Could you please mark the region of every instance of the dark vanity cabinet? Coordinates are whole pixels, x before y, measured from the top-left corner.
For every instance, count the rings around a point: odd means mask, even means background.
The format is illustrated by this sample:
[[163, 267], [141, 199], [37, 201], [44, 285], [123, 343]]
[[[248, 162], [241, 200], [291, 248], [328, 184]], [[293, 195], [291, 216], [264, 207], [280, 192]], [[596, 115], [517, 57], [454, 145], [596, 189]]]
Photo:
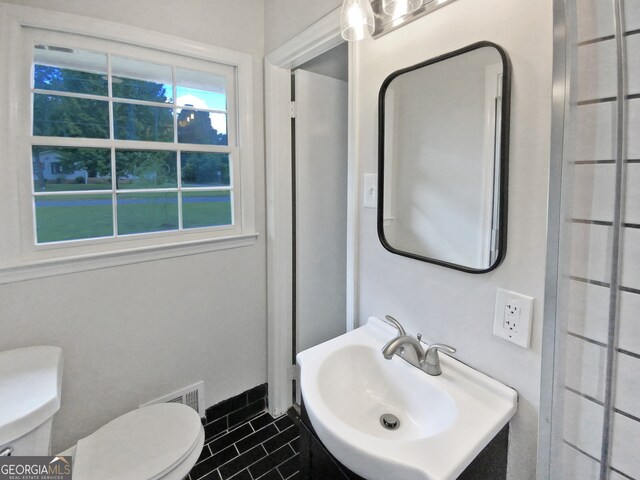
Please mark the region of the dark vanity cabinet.
[[288, 415], [294, 420], [300, 431], [300, 471], [301, 479], [306, 480], [362, 480], [363, 478], [352, 472], [338, 461], [326, 448], [318, 438], [302, 403], [300, 415], [293, 407], [289, 410]]

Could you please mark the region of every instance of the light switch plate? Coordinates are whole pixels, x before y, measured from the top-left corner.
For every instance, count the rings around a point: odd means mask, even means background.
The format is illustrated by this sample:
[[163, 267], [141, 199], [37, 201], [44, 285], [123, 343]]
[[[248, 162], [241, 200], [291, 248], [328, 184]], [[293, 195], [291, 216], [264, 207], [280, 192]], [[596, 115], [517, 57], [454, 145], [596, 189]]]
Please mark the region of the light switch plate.
[[534, 298], [514, 292], [498, 288], [496, 295], [496, 302], [494, 320], [493, 334], [503, 339], [525, 348], [529, 348], [530, 344], [532, 324], [533, 306]]
[[363, 206], [366, 208], [377, 208], [378, 181], [378, 174], [364, 174], [363, 197]]

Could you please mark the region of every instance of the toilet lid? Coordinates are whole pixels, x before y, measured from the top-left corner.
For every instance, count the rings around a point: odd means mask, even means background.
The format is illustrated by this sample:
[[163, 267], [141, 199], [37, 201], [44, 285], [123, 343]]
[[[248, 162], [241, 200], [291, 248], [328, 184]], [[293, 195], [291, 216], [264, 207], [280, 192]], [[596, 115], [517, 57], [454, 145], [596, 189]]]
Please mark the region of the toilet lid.
[[179, 404], [164, 403], [140, 408], [123, 415], [108, 423], [92, 434], [78, 442], [73, 465], [73, 480], [151, 480], [162, 477], [188, 456], [196, 445], [202, 425], [199, 416], [192, 408]]

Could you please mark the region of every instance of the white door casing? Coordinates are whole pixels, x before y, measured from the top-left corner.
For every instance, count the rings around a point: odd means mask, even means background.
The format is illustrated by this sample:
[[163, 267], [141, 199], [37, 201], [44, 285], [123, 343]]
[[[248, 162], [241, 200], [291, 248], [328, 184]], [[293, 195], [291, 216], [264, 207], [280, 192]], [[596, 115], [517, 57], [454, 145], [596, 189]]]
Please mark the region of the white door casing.
[[[267, 227], [267, 290], [268, 380], [269, 410], [272, 415], [279, 415], [285, 412], [291, 404], [291, 379], [293, 375], [292, 326], [292, 269], [292, 221], [291, 119], [290, 112], [291, 70], [342, 43], [339, 28], [340, 9], [338, 8], [268, 55], [265, 60], [265, 107], [266, 153]], [[354, 327], [357, 314], [355, 293], [357, 286], [356, 272], [357, 262], [356, 249], [358, 178], [353, 131], [354, 125], [353, 117], [355, 96], [352, 88], [353, 82], [349, 82], [348, 93], [348, 141], [347, 208], [346, 315], [347, 331]], [[353, 78], [356, 46], [349, 44], [349, 79]]]

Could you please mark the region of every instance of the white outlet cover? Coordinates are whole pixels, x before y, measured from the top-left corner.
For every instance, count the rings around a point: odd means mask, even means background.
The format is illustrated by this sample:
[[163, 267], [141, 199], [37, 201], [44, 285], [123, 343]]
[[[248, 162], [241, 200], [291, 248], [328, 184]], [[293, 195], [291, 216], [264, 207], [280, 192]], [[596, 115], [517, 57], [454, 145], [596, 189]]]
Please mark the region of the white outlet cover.
[[519, 293], [498, 288], [496, 294], [496, 301], [494, 319], [493, 334], [503, 339], [528, 349], [530, 345], [532, 325], [533, 307], [534, 298]]

